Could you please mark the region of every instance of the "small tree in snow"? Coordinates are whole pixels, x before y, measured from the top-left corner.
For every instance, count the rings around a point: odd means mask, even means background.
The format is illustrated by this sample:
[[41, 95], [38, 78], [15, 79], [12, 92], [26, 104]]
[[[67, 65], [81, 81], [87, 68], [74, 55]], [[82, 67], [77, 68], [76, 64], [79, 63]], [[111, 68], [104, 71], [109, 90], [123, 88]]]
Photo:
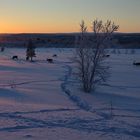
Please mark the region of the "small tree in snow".
[[78, 69], [78, 74], [82, 83], [83, 88], [85, 92], [91, 92], [92, 88], [93, 90], [96, 84], [106, 80], [107, 75], [107, 69], [108, 67], [104, 65], [105, 53], [105, 48], [109, 46], [110, 44], [111, 37], [113, 33], [114, 32], [118, 30], [119, 26], [117, 26], [113, 23], [111, 21], [107, 21], [104, 25], [102, 21], [94, 20], [92, 26], [93, 34], [88, 34], [87, 32], [87, 28], [83, 20], [80, 25], [81, 31], [81, 35], [78, 40], [78, 42], [79, 46], [78, 46], [76, 54], [77, 54], [76, 61], [78, 65], [77, 67]]
[[5, 48], [2, 46], [0, 50], [2, 52], [4, 52]]
[[116, 54], [116, 49], [113, 49], [111, 53], [114, 54]]
[[31, 39], [30, 41], [29, 39], [26, 52], [26, 60], [29, 60], [30, 57], [31, 63], [33, 61], [33, 57], [36, 57], [35, 51], [35, 47]]
[[128, 54], [128, 49], [126, 47], [125, 52], [125, 54]]
[[0, 52], [4, 52], [4, 48], [5, 49], [3, 45], [1, 43], [0, 46]]

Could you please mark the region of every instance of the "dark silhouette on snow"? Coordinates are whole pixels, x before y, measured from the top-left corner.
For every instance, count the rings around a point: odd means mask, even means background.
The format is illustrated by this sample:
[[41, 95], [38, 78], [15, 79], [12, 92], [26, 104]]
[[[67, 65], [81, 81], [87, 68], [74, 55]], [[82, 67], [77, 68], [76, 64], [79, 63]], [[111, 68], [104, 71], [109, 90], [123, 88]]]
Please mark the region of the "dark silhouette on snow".
[[2, 47], [1, 48], [1, 52], [4, 52], [4, 49], [6, 48]]
[[134, 65], [139, 65], [140, 67], [140, 62], [138, 62], [134, 61], [133, 64]]
[[49, 58], [47, 60], [48, 63], [53, 63], [53, 59]]
[[31, 39], [30, 41], [29, 39], [26, 52], [26, 60], [29, 60], [29, 58], [32, 63], [33, 61], [33, 57], [36, 57], [35, 51], [35, 47]]
[[57, 54], [54, 54], [53, 57], [57, 57]]
[[26, 58], [26, 61], [30, 60], [29, 59], [28, 55]]
[[107, 55], [103, 55], [103, 57], [110, 57], [110, 55], [108, 53]]
[[18, 56], [16, 55], [11, 58], [14, 60], [16, 60], [14, 59], [18, 60]]

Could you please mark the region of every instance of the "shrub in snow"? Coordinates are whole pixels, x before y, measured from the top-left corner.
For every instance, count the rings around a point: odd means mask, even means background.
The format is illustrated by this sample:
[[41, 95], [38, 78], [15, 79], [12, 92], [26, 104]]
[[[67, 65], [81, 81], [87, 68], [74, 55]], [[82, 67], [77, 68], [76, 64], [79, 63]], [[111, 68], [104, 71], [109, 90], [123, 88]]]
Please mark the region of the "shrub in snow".
[[128, 54], [128, 49], [125, 49], [125, 54]]
[[5, 48], [3, 47], [1, 47], [1, 52], [4, 52]]
[[113, 49], [111, 53], [114, 54], [116, 54], [116, 49]]
[[135, 49], [131, 49], [131, 54], [135, 54]]
[[120, 54], [122, 53], [120, 51], [119, 48], [117, 53]]

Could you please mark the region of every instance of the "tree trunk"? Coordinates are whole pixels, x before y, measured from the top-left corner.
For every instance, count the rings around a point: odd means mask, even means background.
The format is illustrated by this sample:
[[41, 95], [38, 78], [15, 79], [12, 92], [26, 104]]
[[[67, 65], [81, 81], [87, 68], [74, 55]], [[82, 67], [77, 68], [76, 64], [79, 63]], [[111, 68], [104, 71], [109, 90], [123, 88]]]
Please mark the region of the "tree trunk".
[[31, 62], [33, 62], [32, 57], [31, 58]]

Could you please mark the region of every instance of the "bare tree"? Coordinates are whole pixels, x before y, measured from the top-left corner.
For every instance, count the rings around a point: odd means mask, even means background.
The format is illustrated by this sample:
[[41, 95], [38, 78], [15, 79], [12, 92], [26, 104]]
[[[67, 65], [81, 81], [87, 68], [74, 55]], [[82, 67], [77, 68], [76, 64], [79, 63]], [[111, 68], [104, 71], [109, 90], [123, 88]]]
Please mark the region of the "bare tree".
[[105, 56], [106, 53], [105, 48], [109, 46], [110, 44], [111, 38], [113, 33], [118, 30], [119, 26], [117, 26], [113, 23], [110, 21], [108, 21], [104, 24], [102, 21], [94, 20], [92, 24], [92, 28], [93, 34], [88, 34], [87, 31], [87, 27], [84, 22], [83, 20], [80, 25], [81, 31], [81, 35], [78, 40], [78, 45], [76, 53], [77, 54], [76, 61], [78, 65], [78, 74], [82, 83], [83, 88], [85, 92], [91, 92], [92, 88], [93, 90], [96, 84], [106, 80], [107, 75], [107, 69], [108, 67], [104, 65]]

